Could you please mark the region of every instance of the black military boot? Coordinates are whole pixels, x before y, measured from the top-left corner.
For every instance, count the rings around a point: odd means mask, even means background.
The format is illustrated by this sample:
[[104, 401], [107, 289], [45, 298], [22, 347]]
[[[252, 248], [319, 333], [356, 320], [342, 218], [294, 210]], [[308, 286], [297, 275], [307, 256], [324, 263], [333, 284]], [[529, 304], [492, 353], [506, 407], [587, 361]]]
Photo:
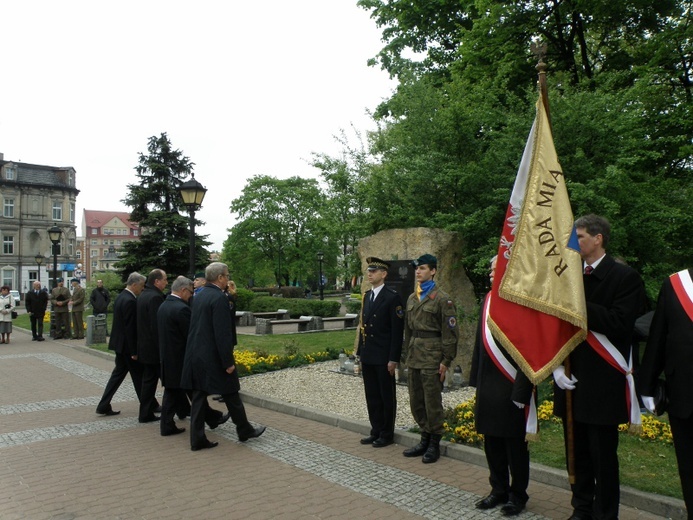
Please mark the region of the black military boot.
[[428, 447], [423, 455], [422, 462], [425, 463], [434, 463], [439, 459], [440, 455], [440, 450], [439, 446], [440, 442], [442, 436], [438, 434], [432, 434], [430, 437], [430, 441]]
[[406, 457], [415, 457], [420, 456], [424, 454], [428, 448], [431, 437], [429, 433], [425, 432], [421, 432], [421, 439], [419, 443], [413, 447], [403, 451], [403, 455]]

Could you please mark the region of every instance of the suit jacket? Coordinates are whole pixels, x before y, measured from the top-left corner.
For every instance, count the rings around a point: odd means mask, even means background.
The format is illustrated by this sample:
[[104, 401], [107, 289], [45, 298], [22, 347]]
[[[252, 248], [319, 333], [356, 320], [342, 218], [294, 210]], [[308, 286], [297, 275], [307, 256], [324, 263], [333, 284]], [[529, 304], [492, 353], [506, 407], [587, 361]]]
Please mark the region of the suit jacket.
[[69, 313], [69, 308], [67, 304], [58, 306], [57, 303], [58, 301], [62, 302], [66, 302], [70, 300], [71, 296], [68, 288], [56, 286], [51, 292], [51, 302], [53, 311], [57, 313]]
[[85, 291], [81, 286], [77, 286], [74, 290], [71, 297], [72, 303], [72, 311], [80, 312], [84, 311]]
[[155, 287], [147, 284], [143, 291], [137, 299], [137, 348], [138, 362], [146, 364], [159, 364], [160, 360], [157, 319], [157, 313], [160, 306], [165, 301], [165, 296], [162, 291]]
[[[669, 399], [669, 415], [685, 419], [693, 415], [693, 322], [684, 309], [675, 293], [669, 278], [662, 285], [650, 330], [647, 345], [637, 379], [641, 395], [653, 396], [654, 386], [661, 373], [665, 374]], [[693, 269], [688, 271], [693, 274]]]
[[137, 329], [136, 296], [126, 288], [117, 297], [114, 304], [113, 319], [109, 344], [109, 349], [129, 357], [137, 353]]
[[[630, 355], [635, 321], [643, 312], [646, 299], [642, 280], [636, 271], [625, 265], [618, 263], [607, 254], [592, 273], [583, 277], [587, 308], [587, 323], [589, 330], [605, 334], [627, 361]], [[630, 421], [626, 401], [626, 376], [607, 363], [587, 342], [583, 342], [569, 355], [572, 373], [578, 380], [573, 395], [573, 417], [577, 421], [589, 424], [608, 425], [621, 424]], [[565, 417], [565, 391], [554, 385], [554, 404], [556, 416]]]
[[362, 312], [360, 318], [358, 352], [361, 362], [368, 365], [386, 365], [390, 361], [399, 363], [403, 344], [404, 318], [403, 302], [397, 292], [385, 286], [380, 291], [375, 301], [371, 303], [372, 289], [364, 293]]
[[[525, 410], [517, 407], [512, 401], [528, 404], [532, 398], [533, 385], [519, 368], [514, 382], [510, 381], [498, 368], [488, 353], [483, 342], [484, 327], [485, 327], [483, 312], [479, 320], [470, 373], [470, 386], [476, 387], [476, 397], [475, 424], [477, 432], [484, 435], [507, 438], [525, 438], [526, 432]], [[497, 340], [497, 345], [506, 359], [517, 369], [517, 364]]]
[[40, 315], [45, 314], [47, 307], [48, 299], [48, 295], [44, 290], [39, 290], [37, 295], [33, 290], [25, 294], [25, 305], [27, 312], [31, 312], [35, 315]]
[[181, 384], [183, 388], [203, 391], [209, 394], [230, 394], [240, 391], [240, 384], [237, 369], [231, 375], [226, 372], [227, 367], [235, 365], [234, 351], [235, 325], [226, 294], [214, 284], [207, 283], [204, 290], [195, 295], [185, 357]]
[[173, 295], [168, 295], [157, 311], [157, 315], [161, 369], [161, 380], [164, 387], [171, 389], [181, 388], [181, 377], [191, 316], [191, 310], [188, 304], [178, 297]]

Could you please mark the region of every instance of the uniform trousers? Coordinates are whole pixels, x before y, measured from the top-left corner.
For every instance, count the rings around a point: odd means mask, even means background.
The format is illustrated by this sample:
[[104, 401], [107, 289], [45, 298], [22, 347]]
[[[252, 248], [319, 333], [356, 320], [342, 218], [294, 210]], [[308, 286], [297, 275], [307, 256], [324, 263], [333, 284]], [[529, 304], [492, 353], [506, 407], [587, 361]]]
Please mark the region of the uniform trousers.
[[[193, 390], [192, 398], [190, 424], [191, 432], [191, 447], [195, 448], [203, 446], [209, 439], [206, 438], [204, 426], [206, 422], [211, 428], [214, 423], [212, 416], [217, 414], [222, 415], [218, 411], [211, 408], [208, 403], [208, 393], [201, 390]], [[228, 394], [222, 394], [223, 400], [228, 410], [231, 420], [235, 424], [237, 432], [239, 436], [248, 436], [254, 432], [254, 428], [248, 421], [244, 406], [238, 392]]]
[[115, 353], [115, 366], [105, 388], [104, 393], [97, 407], [97, 412], [104, 412], [110, 409], [112, 399], [129, 372], [131, 377], [135, 391], [139, 400], [142, 384], [142, 365], [127, 355], [120, 353]]
[[[573, 421], [574, 441], [574, 464], [575, 482], [572, 486], [572, 497], [571, 504], [575, 512], [583, 516], [591, 517], [595, 520], [609, 520], [618, 518], [620, 495], [618, 448], [618, 425], [596, 425]], [[564, 435], [566, 426], [564, 420]]]
[[412, 415], [422, 432], [439, 435], [444, 434], [444, 411], [442, 401], [442, 394], [443, 384], [440, 380], [440, 375], [437, 368], [430, 368], [418, 369], [408, 368], [408, 388]]
[[693, 415], [684, 419], [669, 415], [669, 419], [671, 428], [681, 483], [684, 499], [688, 513], [689, 520], [693, 518]]
[[71, 338], [71, 334], [70, 313], [66, 310], [63, 312], [54, 312], [55, 339], [67, 338]]
[[74, 337], [79, 339], [84, 338], [84, 330], [83, 315], [83, 311], [72, 311], [72, 324]]
[[371, 426], [370, 435], [389, 440], [393, 440], [396, 414], [396, 384], [394, 376], [389, 373], [386, 365], [370, 365], [362, 364], [362, 372], [368, 415]]
[[497, 437], [484, 434], [484, 449], [490, 472], [489, 480], [491, 487], [491, 494], [508, 498], [518, 504], [525, 504], [528, 500], [527, 488], [529, 484], [529, 477], [530, 457], [527, 442], [522, 438]]

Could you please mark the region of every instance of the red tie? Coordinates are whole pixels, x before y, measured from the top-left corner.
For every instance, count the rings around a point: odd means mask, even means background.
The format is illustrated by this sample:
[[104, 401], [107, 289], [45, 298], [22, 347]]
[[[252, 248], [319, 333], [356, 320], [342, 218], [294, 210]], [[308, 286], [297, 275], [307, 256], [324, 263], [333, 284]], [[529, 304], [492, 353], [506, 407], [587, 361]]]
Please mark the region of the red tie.
[[584, 272], [585, 275], [591, 275], [594, 269], [592, 266], [589, 265], [585, 267]]

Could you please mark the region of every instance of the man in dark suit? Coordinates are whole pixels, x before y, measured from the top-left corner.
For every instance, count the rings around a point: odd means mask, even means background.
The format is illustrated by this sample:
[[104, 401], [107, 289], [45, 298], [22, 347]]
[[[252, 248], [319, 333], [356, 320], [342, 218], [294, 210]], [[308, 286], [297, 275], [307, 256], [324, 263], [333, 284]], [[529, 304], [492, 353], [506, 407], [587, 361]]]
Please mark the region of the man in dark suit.
[[661, 373], [665, 373], [668, 402], [668, 412], [683, 493], [689, 518], [693, 515], [693, 278], [693, 269], [688, 269], [670, 276], [663, 284], [659, 294], [657, 306], [649, 332], [648, 342], [638, 376], [639, 389], [644, 403], [650, 412], [655, 412], [654, 394], [655, 385]]
[[160, 358], [157, 319], [158, 309], [165, 299], [163, 291], [168, 283], [166, 272], [160, 269], [153, 269], [149, 275], [143, 291], [137, 301], [137, 360], [143, 366], [142, 385], [140, 396], [140, 410], [138, 419], [140, 423], [147, 423], [159, 420], [159, 416], [154, 414], [154, 410], [158, 408], [155, 397], [160, 375]]
[[112, 328], [108, 349], [115, 351], [115, 367], [105, 388], [104, 393], [96, 409], [96, 413], [109, 416], [121, 413], [112, 409], [111, 402], [116, 392], [129, 372], [136, 392], [139, 399], [142, 383], [142, 366], [136, 361], [137, 343], [136, 306], [137, 297], [143, 290], [146, 278], [137, 272], [133, 272], [129, 275], [125, 288], [116, 299], [114, 304]]
[[41, 284], [38, 280], [33, 282], [33, 290], [26, 294], [25, 301], [26, 310], [30, 317], [32, 336], [32, 341], [44, 341], [43, 334], [43, 322], [45, 314], [47, 308], [48, 296], [46, 292], [41, 290]]
[[[575, 482], [572, 486], [573, 520], [590, 519], [618, 519], [619, 499], [618, 425], [631, 421], [633, 409], [628, 409], [626, 396], [630, 390], [626, 370], [616, 369], [610, 361], [620, 366], [623, 359], [627, 363], [630, 358], [635, 319], [644, 312], [643, 305], [645, 299], [643, 282], [637, 272], [606, 254], [610, 233], [610, 225], [605, 218], [589, 214], [575, 221], [583, 264], [587, 319], [590, 334], [587, 340], [576, 347], [569, 357], [571, 374], [567, 375], [562, 365], [554, 371], [554, 413], [562, 419], [566, 429], [566, 389], [572, 393]], [[632, 403], [639, 419], [639, 409], [637, 399]]]
[[209, 264], [205, 272], [207, 283], [204, 289], [195, 295], [182, 376], [182, 387], [193, 391], [193, 397], [191, 413], [191, 449], [194, 451], [216, 447], [219, 443], [209, 441], [205, 435], [204, 426], [208, 406], [207, 397], [211, 394], [220, 394], [236, 427], [239, 441], [244, 442], [251, 438], [258, 437], [265, 431], [265, 427], [254, 428], [247, 419], [244, 406], [239, 395], [240, 383], [234, 359], [234, 349], [235, 325], [227, 297], [224, 291], [228, 285], [229, 271], [226, 264], [219, 262]]
[[[501, 511], [505, 516], [516, 516], [523, 510], [529, 498], [527, 491], [529, 483], [530, 456], [526, 439], [527, 421], [525, 410], [533, 398], [534, 387], [500, 343], [494, 339], [487, 327], [489, 293], [486, 297], [480, 316], [472, 360], [469, 385], [476, 388], [475, 424], [477, 432], [484, 436], [484, 449], [490, 473], [489, 480], [491, 491], [489, 495], [476, 503], [476, 508], [484, 510], [503, 504]], [[495, 256], [491, 263], [490, 279], [492, 284], [497, 260]]]
[[367, 257], [367, 277], [372, 288], [364, 293], [362, 309], [358, 331], [358, 344], [357, 353], [360, 357], [368, 414], [371, 425], [370, 435], [362, 439], [360, 444], [369, 444], [377, 448], [393, 444], [396, 409], [396, 384], [394, 375], [401, 355], [404, 325], [404, 316], [403, 303], [398, 293], [384, 285], [390, 265], [377, 257]]

